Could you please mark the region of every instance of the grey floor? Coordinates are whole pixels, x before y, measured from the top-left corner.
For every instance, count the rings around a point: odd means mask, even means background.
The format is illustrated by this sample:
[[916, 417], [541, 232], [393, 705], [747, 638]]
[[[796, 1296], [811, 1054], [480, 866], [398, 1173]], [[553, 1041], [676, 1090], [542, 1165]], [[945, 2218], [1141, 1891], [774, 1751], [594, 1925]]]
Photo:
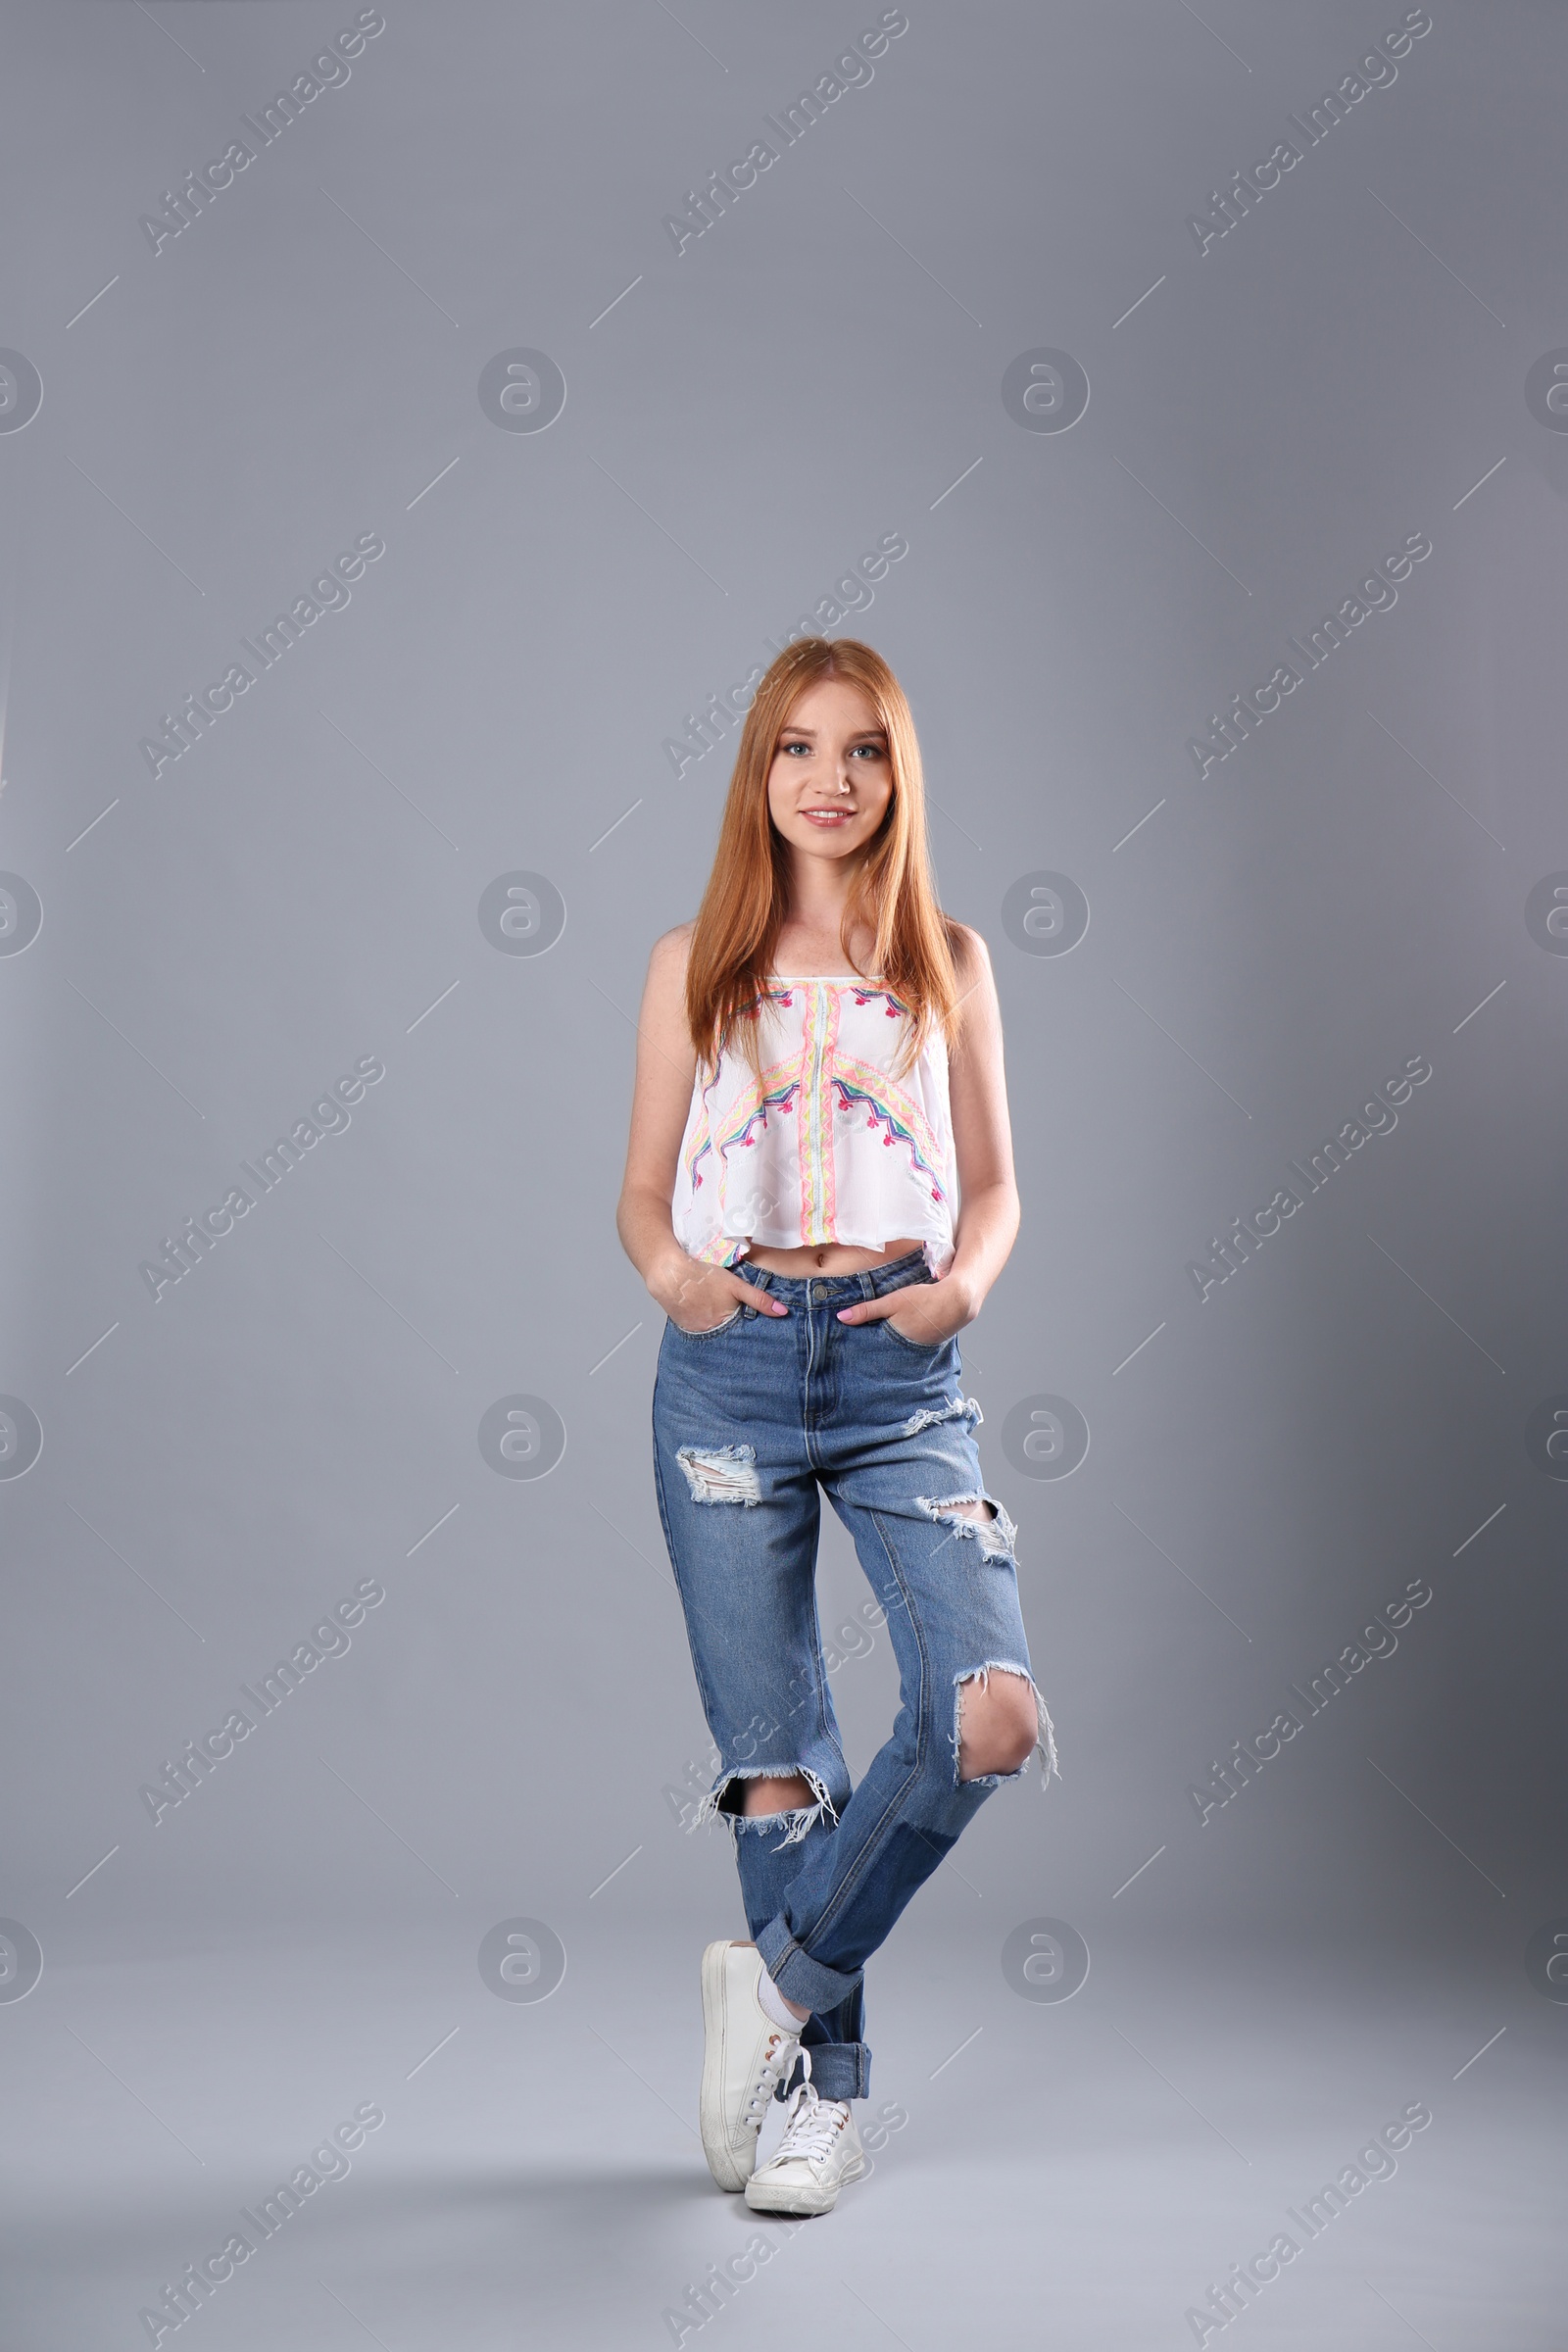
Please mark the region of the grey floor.
[[[375, 1922], [331, 1943], [288, 1932], [176, 1951], [152, 1929], [111, 1965], [55, 1967], [7, 2014], [6, 2352], [105, 2352], [152, 2339], [139, 2312], [206, 2256], [359, 2105], [379, 2106], [386, 2122], [184, 2325], [211, 2347], [590, 2347], [717, 2340], [767, 2348], [832, 2339], [935, 2352], [959, 2340], [1114, 2348], [1219, 2342], [1244, 2320], [1200, 2331], [1187, 2313], [1283, 2230], [1301, 2247], [1244, 2313], [1252, 2345], [1550, 2352], [1568, 2342], [1563, 2251], [1563, 2059], [1568, 2011], [1534, 1990], [1506, 1933], [1466, 1954], [1423, 1938], [1405, 1950], [1347, 1934], [1243, 1942], [1230, 1926], [1180, 1935], [1125, 1916], [1090, 1934], [1090, 1976], [1065, 2002], [1020, 1998], [999, 1965], [1007, 1899], [949, 1881], [879, 1958], [874, 1979], [874, 2171], [816, 2223], [764, 2222], [710, 2184], [693, 2128], [700, 2036], [694, 1967], [706, 1925], [649, 1919], [635, 1886], [560, 1925], [567, 1972], [547, 2001], [501, 2001], [480, 1981], [473, 1922], [458, 1911], [439, 1929]], [[1402, 2153], [1309, 2239], [1294, 2215], [1408, 2106], [1431, 2111]], [[760, 2231], [769, 2255], [712, 2317], [699, 2325], [688, 2292]]]

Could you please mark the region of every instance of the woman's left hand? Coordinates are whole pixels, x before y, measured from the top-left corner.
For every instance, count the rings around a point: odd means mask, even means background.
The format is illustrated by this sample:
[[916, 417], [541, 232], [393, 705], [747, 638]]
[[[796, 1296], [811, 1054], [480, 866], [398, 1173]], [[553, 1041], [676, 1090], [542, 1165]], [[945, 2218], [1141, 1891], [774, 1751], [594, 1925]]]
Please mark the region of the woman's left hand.
[[909, 1284], [879, 1298], [860, 1301], [839, 1311], [838, 1320], [852, 1325], [890, 1320], [900, 1335], [916, 1346], [937, 1347], [974, 1319], [979, 1308], [966, 1282], [951, 1273], [934, 1283]]

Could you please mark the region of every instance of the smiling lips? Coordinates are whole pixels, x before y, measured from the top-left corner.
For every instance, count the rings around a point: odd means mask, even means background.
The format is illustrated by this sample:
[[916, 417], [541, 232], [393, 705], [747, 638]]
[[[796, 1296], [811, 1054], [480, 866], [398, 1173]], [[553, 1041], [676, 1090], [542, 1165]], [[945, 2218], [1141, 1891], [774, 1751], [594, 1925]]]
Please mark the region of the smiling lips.
[[830, 827], [849, 820], [858, 813], [856, 809], [839, 805], [802, 808], [799, 812], [802, 816], [817, 825]]

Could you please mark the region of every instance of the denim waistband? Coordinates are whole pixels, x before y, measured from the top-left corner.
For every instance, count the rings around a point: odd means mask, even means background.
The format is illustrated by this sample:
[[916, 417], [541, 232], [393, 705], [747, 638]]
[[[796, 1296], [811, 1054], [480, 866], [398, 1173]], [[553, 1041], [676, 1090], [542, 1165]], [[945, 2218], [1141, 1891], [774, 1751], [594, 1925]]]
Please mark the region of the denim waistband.
[[906, 1285], [918, 1274], [930, 1278], [922, 1249], [859, 1272], [788, 1277], [747, 1259], [740, 1260], [732, 1270], [755, 1287], [774, 1292], [787, 1300], [870, 1298]]

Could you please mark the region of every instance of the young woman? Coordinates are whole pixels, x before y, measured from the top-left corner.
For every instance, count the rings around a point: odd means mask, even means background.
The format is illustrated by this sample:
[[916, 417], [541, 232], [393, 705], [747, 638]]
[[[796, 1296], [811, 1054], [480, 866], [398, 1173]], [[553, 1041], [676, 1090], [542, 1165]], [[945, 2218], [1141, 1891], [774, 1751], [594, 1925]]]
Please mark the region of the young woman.
[[[712, 870], [698, 915], [655, 944], [641, 1011], [631, 1139], [616, 1224], [624, 1247], [665, 1316], [653, 1402], [656, 1485], [702, 1701], [722, 1767], [705, 1806], [731, 1824], [751, 1941], [712, 1941], [703, 1955], [702, 2140], [714, 2180], [761, 2211], [823, 2213], [866, 2167], [850, 2101], [869, 2095], [863, 1965], [992, 1790], [1041, 1749], [1043, 1783], [1056, 1767], [1053, 1726], [1031, 1676], [1007, 1512], [984, 1488], [956, 1334], [974, 1318], [1011, 1250], [1018, 1222], [997, 997], [984, 941], [938, 909], [930, 877], [919, 750], [906, 699], [881, 656], [856, 640], [805, 639], [788, 646], [765, 674], [743, 727]], [[903, 1699], [890, 1736], [853, 1788], [827, 1682], [813, 1592], [821, 1488], [852, 1536], [896, 1651]], [[783, 2141], [757, 2169], [759, 2128], [773, 2096], [788, 2100]]]

